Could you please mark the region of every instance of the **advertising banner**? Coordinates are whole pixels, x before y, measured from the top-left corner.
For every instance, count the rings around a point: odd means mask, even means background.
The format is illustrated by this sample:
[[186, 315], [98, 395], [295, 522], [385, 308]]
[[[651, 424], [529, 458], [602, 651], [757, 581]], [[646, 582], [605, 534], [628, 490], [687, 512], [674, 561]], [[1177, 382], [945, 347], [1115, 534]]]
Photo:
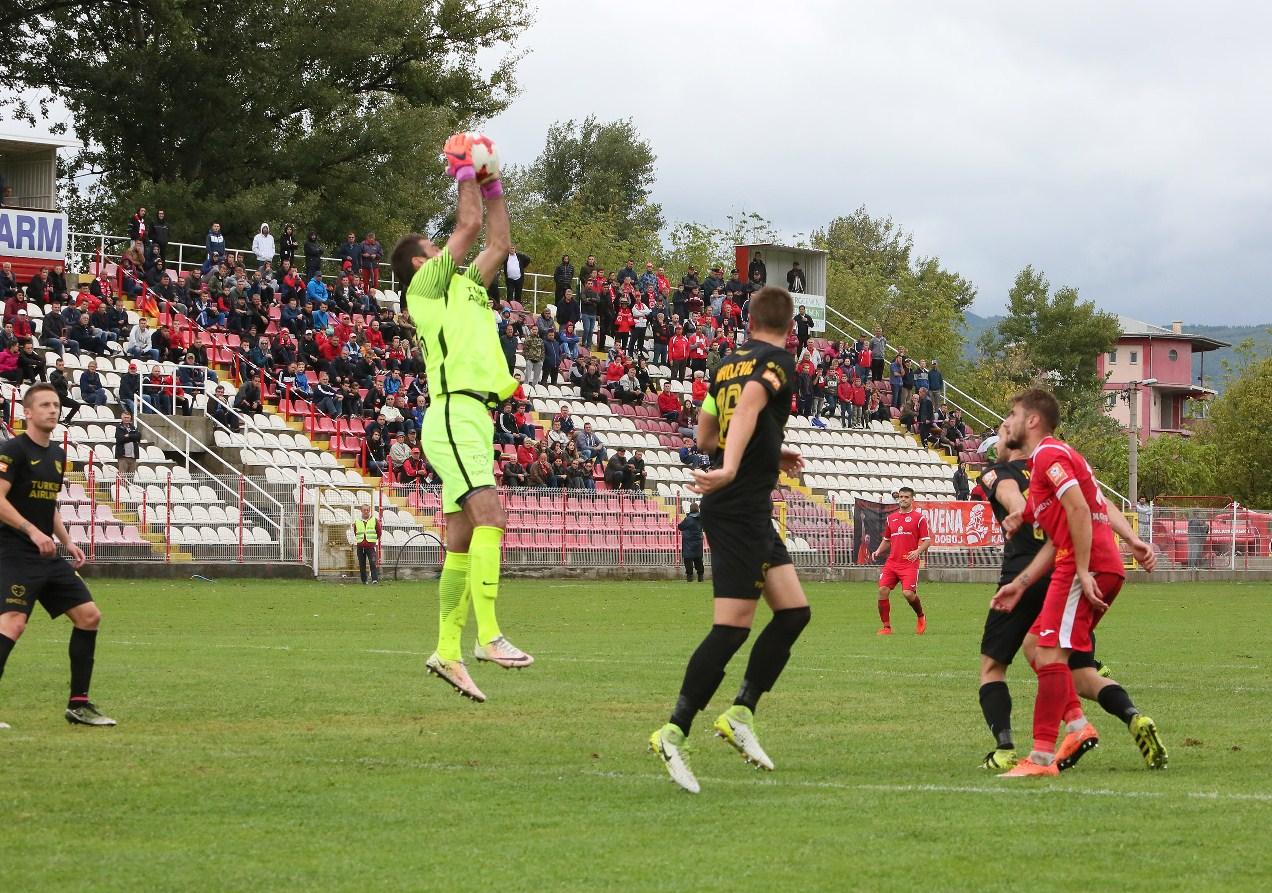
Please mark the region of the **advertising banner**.
[[[935, 550], [1002, 547], [1004, 543], [1003, 535], [988, 503], [972, 501], [963, 502], [949, 501], [935, 502], [915, 501], [915, 509], [926, 517], [932, 539], [931, 548]], [[890, 503], [880, 503], [859, 499], [855, 503], [854, 522], [854, 546], [857, 562], [863, 564], [873, 563], [869, 553], [879, 546], [886, 517], [897, 510], [897, 505]]]
[[813, 320], [812, 331], [820, 335], [826, 331], [826, 298], [823, 296], [805, 293], [792, 293], [797, 314], [799, 305], [804, 305], [809, 315]]
[[927, 518], [932, 540], [932, 549], [1001, 547], [1005, 544], [1002, 532], [988, 503], [972, 501], [920, 502], [915, 503], [917, 509]]
[[25, 258], [53, 263], [64, 263], [66, 259], [67, 216], [63, 213], [0, 208], [0, 257]]

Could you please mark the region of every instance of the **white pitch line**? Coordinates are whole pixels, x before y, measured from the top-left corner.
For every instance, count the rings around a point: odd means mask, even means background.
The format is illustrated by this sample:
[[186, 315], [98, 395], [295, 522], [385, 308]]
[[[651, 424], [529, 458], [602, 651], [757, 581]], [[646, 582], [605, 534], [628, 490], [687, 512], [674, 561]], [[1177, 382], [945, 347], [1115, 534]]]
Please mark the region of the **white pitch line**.
[[[698, 776], [705, 786], [759, 786], [771, 788], [791, 787], [813, 789], [889, 793], [1031, 796], [1070, 796], [1112, 798], [1165, 799], [1272, 803], [1272, 792], [1170, 791], [1119, 790], [1104, 788], [1084, 788], [1052, 786], [1031, 781], [1005, 780], [1000, 785], [908, 784], [849, 783], [812, 779], [759, 777], [753, 772], [750, 778]], [[373, 757], [351, 758], [321, 758], [304, 762], [406, 768], [436, 771], [490, 770], [490, 766], [474, 767], [468, 764]], [[661, 772], [637, 773], [608, 770], [582, 769], [578, 774], [589, 777], [641, 783], [666, 780]], [[570, 767], [547, 768], [539, 767], [502, 768], [498, 771], [514, 774], [560, 778], [572, 774]]]
[[[1021, 785], [1017, 780], [1004, 780], [1001, 786], [922, 784], [906, 784], [892, 785], [872, 783], [848, 783], [799, 779], [763, 780], [731, 778], [698, 777], [705, 785], [762, 785], [772, 787], [790, 786], [808, 788], [853, 791], [875, 791], [885, 793], [930, 793], [947, 794], [1048, 796], [1069, 795], [1092, 797], [1175, 799], [1191, 799], [1272, 803], [1272, 793], [1257, 793], [1145, 791], [1124, 791], [1102, 788], [1089, 789], [1045, 786], [1034, 784]], [[609, 771], [591, 771], [584, 774], [627, 781], [640, 781], [648, 776]]]

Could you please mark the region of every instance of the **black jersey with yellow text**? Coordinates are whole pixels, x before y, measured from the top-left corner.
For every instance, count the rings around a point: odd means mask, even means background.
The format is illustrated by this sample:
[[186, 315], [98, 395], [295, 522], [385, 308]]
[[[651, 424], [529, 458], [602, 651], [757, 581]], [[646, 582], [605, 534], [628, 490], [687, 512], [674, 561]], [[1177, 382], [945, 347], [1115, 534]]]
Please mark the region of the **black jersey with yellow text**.
[[[1000, 525], [1009, 512], [997, 499], [997, 489], [1002, 480], [1009, 479], [1016, 482], [1022, 495], [1028, 500], [1029, 473], [1027, 460], [1013, 460], [1006, 462], [999, 462], [986, 469], [980, 476], [980, 486], [985, 491], [994, 514]], [[1002, 570], [1003, 580], [1013, 578], [1030, 563], [1046, 541], [1041, 531], [1030, 525], [1023, 525], [1005, 544]]]
[[794, 358], [784, 349], [755, 339], [723, 358], [713, 377], [709, 392], [715, 406], [720, 433], [714, 464], [717, 468], [722, 461], [730, 430], [730, 423], [746, 384], [752, 381], [760, 383], [768, 394], [768, 402], [759, 414], [754, 431], [742, 455], [737, 475], [730, 485], [704, 497], [702, 509], [706, 512], [710, 503], [750, 502], [768, 504], [780, 470], [780, 452], [784, 437], [784, 428], [790, 414], [794, 373]]
[[[52, 444], [42, 448], [24, 434], [0, 444], [0, 479], [9, 482], [8, 500], [21, 516], [46, 535], [53, 536], [57, 502], [67, 467], [65, 451]], [[38, 553], [28, 536], [5, 524], [0, 524], [0, 550], [11, 553]]]

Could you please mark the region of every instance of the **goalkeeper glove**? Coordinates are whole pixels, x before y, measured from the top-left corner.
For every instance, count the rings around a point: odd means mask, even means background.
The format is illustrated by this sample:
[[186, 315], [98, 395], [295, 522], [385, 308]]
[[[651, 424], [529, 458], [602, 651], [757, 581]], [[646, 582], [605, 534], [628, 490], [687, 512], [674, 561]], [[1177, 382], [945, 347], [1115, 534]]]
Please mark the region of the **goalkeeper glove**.
[[459, 182], [476, 179], [472, 155], [472, 139], [467, 133], [459, 132], [449, 137], [444, 146], [443, 150], [447, 163], [447, 175]]

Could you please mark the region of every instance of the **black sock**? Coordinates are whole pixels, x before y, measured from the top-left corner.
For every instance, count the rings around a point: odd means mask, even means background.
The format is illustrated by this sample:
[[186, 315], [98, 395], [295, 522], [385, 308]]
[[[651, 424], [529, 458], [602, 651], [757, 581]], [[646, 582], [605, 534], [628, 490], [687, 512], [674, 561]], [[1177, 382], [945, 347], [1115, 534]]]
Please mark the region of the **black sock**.
[[0, 677], [2, 677], [7, 660], [9, 656], [16, 644], [16, 640], [10, 638], [0, 633]]
[[68, 650], [71, 668], [70, 699], [68, 706], [75, 706], [75, 702], [87, 701], [93, 669], [97, 630], [73, 628], [70, 639]]
[[921, 617], [925, 615], [921, 604], [921, 599], [916, 596], [913, 600], [909, 600], [909, 604], [916, 616]]
[[1139, 712], [1133, 703], [1128, 693], [1119, 684], [1112, 684], [1101, 689], [1097, 696], [1098, 703], [1105, 711], [1128, 725]]
[[688, 735], [695, 715], [707, 706], [724, 677], [727, 664], [749, 635], [751, 629], [715, 624], [690, 658], [676, 707], [669, 720]]
[[808, 606], [776, 611], [768, 624], [760, 634], [750, 655], [743, 683], [734, 702], [754, 711], [760, 695], [771, 689], [788, 661], [791, 648], [811, 618], [811, 611]]
[[996, 681], [982, 684], [979, 690], [979, 700], [986, 722], [1000, 749], [1014, 749], [1011, 723], [1012, 701], [1006, 681]]

